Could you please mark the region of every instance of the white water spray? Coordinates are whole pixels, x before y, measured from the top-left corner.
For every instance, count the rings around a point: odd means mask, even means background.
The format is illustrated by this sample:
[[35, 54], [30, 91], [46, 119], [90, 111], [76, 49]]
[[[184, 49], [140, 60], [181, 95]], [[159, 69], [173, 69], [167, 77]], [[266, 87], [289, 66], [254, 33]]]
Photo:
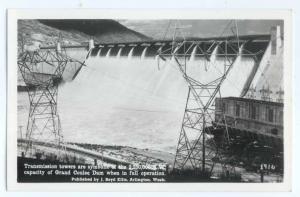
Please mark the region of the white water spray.
[[190, 60], [191, 62], [195, 61], [195, 57], [197, 49], [197, 44], [196, 47], [195, 45], [191, 54]]
[[129, 61], [132, 57], [133, 51], [135, 47], [132, 47], [128, 55], [128, 56]]
[[110, 57], [111, 48], [109, 48], [108, 52], [107, 50], [106, 58]]
[[123, 48], [121, 46], [117, 54], [117, 59], [119, 59], [121, 55], [121, 53]]
[[146, 52], [148, 48], [149, 47], [145, 47], [142, 53], [141, 57], [142, 61], [145, 57]]
[[102, 49], [101, 47], [98, 51], [98, 52], [96, 56], [97, 57], [99, 57]]

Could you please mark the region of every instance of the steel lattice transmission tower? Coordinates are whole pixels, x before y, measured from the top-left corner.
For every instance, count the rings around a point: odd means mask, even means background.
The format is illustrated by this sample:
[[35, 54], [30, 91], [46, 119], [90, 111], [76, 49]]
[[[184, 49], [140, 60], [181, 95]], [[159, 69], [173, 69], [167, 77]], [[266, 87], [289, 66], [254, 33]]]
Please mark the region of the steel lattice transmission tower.
[[[235, 61], [241, 54], [242, 44], [239, 40], [237, 26], [232, 20], [227, 27], [228, 29], [233, 24], [235, 29], [231, 29], [235, 35], [231, 36], [226, 36], [224, 40], [211, 39], [196, 41], [185, 39], [178, 39], [174, 35], [172, 44], [169, 46], [162, 47], [158, 55], [162, 60], [167, 61], [176, 65], [181, 73], [188, 86], [188, 93], [178, 142], [173, 169], [179, 169], [190, 168], [196, 170], [198, 169], [203, 171], [207, 170], [211, 172], [217, 160], [221, 163], [220, 158], [221, 158], [219, 150], [212, 136], [212, 130], [217, 127], [214, 118], [215, 110], [213, 105], [214, 101], [217, 96], [221, 97], [220, 88], [223, 82], [230, 71]], [[210, 60], [214, 49], [218, 50], [220, 55], [224, 60], [224, 65], [219, 75], [207, 82], [202, 82], [201, 77], [195, 77], [189, 71], [189, 66], [188, 62], [194, 48], [200, 52], [198, 56], [205, 59], [205, 66], [208, 64], [215, 64]], [[209, 76], [209, 69], [207, 73]]]
[[52, 49], [40, 49], [32, 51], [23, 51], [18, 57], [18, 68], [26, 85], [30, 103], [27, 127], [26, 132], [26, 141], [25, 154], [31, 146], [34, 141], [37, 141], [45, 143], [50, 143], [61, 147], [63, 143], [63, 138], [58, 110], [58, 87], [59, 83], [62, 79], [66, 66], [82, 66], [82, 63], [68, 56], [65, 50], [62, 50], [60, 44], [58, 43], [57, 47]]

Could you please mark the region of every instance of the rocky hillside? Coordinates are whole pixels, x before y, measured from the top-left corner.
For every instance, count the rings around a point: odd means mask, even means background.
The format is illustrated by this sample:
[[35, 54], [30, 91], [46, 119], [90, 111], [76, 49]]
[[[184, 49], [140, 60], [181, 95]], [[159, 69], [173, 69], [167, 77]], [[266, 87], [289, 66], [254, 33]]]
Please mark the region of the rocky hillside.
[[127, 28], [116, 21], [107, 19], [97, 20], [75, 20], [38, 20], [42, 23], [49, 26], [62, 30], [70, 32], [80, 32], [93, 37], [96, 41], [101, 42], [111, 42], [134, 41], [149, 40], [150, 38], [142, 34]]
[[116, 21], [112, 20], [75, 20], [18, 20], [18, 41], [20, 45], [23, 41], [24, 42], [31, 45], [38, 45], [47, 46], [54, 45], [60, 36], [63, 38], [63, 43], [69, 45], [73, 45], [80, 44], [87, 41], [92, 38], [97, 42], [111, 42], [132, 41], [149, 40], [150, 38], [142, 34], [127, 28]]

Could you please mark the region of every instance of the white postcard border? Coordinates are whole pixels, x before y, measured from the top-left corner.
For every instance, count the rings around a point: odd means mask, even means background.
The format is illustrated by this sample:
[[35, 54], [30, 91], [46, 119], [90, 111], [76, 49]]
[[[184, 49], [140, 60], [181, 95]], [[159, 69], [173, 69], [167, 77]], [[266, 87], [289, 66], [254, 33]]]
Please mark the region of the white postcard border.
[[[293, 142], [292, 138], [293, 132], [293, 99], [292, 86], [293, 82], [292, 59], [292, 10], [280, 10], [246, 9], [232, 10], [216, 9], [205, 10], [201, 9], [171, 10], [127, 9], [122, 10], [110, 9], [20, 9], [16, 10], [12, 9], [8, 10], [7, 27], [7, 49], [8, 53], [7, 58], [7, 188], [11, 191], [191, 191], [287, 191], [291, 191], [292, 169], [292, 146]], [[284, 84], [285, 88], [284, 119], [284, 179], [282, 183], [18, 183], [17, 180], [17, 60], [17, 19], [137, 19], [135, 20], [144, 19], [232, 19], [280, 19], [284, 20]]]

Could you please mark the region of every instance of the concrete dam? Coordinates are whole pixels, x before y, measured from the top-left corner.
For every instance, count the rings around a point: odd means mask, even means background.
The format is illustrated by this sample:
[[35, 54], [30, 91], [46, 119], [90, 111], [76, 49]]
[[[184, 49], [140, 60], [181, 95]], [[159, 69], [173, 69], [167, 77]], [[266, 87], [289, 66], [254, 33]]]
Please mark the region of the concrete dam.
[[[60, 85], [59, 92], [59, 112], [65, 141], [128, 146], [161, 150], [173, 153], [177, 142], [186, 100], [188, 88], [171, 55], [169, 63], [163, 61], [157, 56], [158, 50], [164, 50], [172, 44], [172, 40], [154, 40], [145, 42], [115, 43], [95, 43], [91, 42], [80, 46], [62, 46], [70, 57], [83, 61], [85, 65], [79, 68], [67, 67], [63, 77], [66, 82]], [[263, 71], [265, 75], [272, 69], [270, 65], [271, 57], [280, 55], [280, 46], [272, 43], [280, 43], [276, 33], [274, 38], [270, 35], [259, 35], [241, 36], [239, 46], [228, 49], [227, 54], [234, 62], [232, 69], [221, 87], [221, 97], [231, 96], [240, 97], [246, 96], [250, 87], [256, 87], [266, 76], [261, 76]], [[198, 78], [205, 82], [217, 77], [222, 73], [225, 59], [224, 50], [227, 37], [196, 39], [194, 44], [187, 46], [185, 52], [190, 57], [183, 60], [187, 62], [187, 72], [195, 78]], [[26, 107], [28, 103], [26, 96], [17, 97], [24, 107], [20, 107], [20, 124], [26, 126], [27, 114]], [[229, 56], [235, 53], [240, 50], [240, 57]], [[272, 53], [274, 47], [277, 47], [277, 54]], [[269, 84], [274, 90], [278, 88]], [[179, 50], [178, 55], [183, 52]]]

